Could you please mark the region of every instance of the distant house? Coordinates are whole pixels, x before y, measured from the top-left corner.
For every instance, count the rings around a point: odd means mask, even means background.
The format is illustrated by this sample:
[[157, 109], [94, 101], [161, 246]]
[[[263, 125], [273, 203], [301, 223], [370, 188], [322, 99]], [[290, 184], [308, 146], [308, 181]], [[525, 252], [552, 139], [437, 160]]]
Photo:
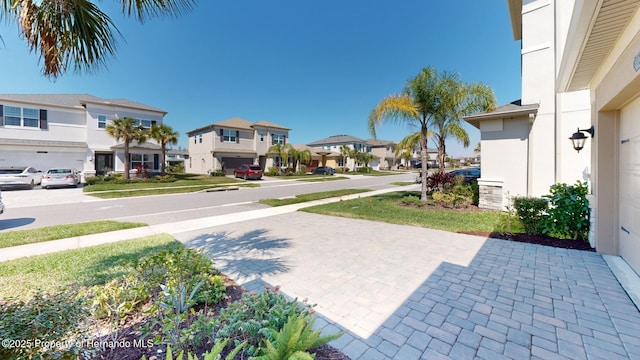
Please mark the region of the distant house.
[[338, 162], [341, 157], [340, 153], [322, 148], [316, 148], [305, 145], [300, 144], [291, 145], [298, 151], [303, 150], [308, 150], [311, 155], [311, 159], [304, 164], [307, 171], [311, 171], [316, 168], [320, 166], [327, 166], [335, 168], [338, 167]]
[[395, 154], [397, 143], [392, 141], [376, 139], [368, 139], [367, 142], [371, 150], [371, 153], [377, 157], [377, 160], [375, 160], [371, 163], [371, 167], [376, 170], [386, 170], [396, 168], [398, 164], [398, 158]]
[[185, 160], [188, 159], [188, 150], [176, 149], [166, 149], [166, 166], [175, 166], [180, 165], [185, 166]]
[[268, 149], [276, 143], [287, 144], [289, 128], [276, 124], [264, 121], [253, 122], [239, 118], [233, 118], [188, 131], [188, 149], [189, 157], [185, 164], [185, 172], [205, 174], [218, 170], [222, 170], [231, 175], [236, 168], [243, 164], [258, 164], [264, 169], [273, 166], [273, 158], [267, 156]]
[[[128, 117], [136, 119], [137, 124], [147, 128], [162, 124], [166, 111], [126, 99], [105, 99], [87, 94], [0, 94], [0, 166], [32, 166], [40, 170], [45, 170], [51, 167], [71, 167], [82, 171], [84, 177], [102, 174], [111, 171], [124, 172], [124, 144], [106, 133], [106, 129], [113, 119]], [[153, 171], [161, 171], [161, 154], [160, 147], [152, 138], [141, 144], [134, 142], [130, 145], [129, 160], [130, 171], [142, 165]]]
[[[349, 135], [334, 135], [308, 144], [306, 145], [312, 148], [320, 148], [340, 154], [340, 149], [342, 146], [346, 146], [350, 149], [356, 149], [364, 153], [371, 153], [371, 145], [365, 140]], [[349, 169], [353, 170], [360, 166], [364, 166], [364, 164], [360, 163], [355, 159], [348, 157], [345, 165], [343, 162], [344, 160], [341, 155], [336, 165], [340, 168], [344, 166]]]

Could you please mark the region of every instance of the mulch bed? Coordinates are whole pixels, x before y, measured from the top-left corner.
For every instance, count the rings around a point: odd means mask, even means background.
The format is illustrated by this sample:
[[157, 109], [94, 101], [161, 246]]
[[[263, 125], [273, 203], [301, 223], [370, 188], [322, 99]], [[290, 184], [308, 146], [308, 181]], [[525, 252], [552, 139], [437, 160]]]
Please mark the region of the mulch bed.
[[[166, 348], [164, 345], [155, 345], [151, 347], [133, 346], [115, 346], [112, 348], [106, 348], [98, 353], [96, 358], [103, 360], [140, 360], [142, 356], [146, 356], [147, 360], [165, 360]], [[140, 338], [140, 334], [139, 330], [150, 320], [149, 316], [141, 312], [128, 321], [129, 325], [122, 329], [118, 341], [122, 344], [133, 344]], [[207, 309], [207, 313], [213, 315], [217, 314], [230, 303], [239, 300], [246, 290], [229, 278], [225, 277], [226, 292], [227, 298], [222, 302], [214, 307]], [[316, 360], [350, 360], [350, 358], [332, 346], [325, 344], [309, 352], [316, 353]], [[210, 349], [210, 345], [191, 352], [193, 354], [198, 354], [200, 360], [203, 353]], [[223, 352], [221, 358], [224, 359], [233, 348], [228, 345]], [[233, 359], [240, 359], [244, 360], [248, 358], [240, 353]], [[177, 354], [174, 349], [174, 358]], [[93, 339], [97, 342], [99, 339]]]
[[587, 241], [554, 238], [544, 235], [535, 235], [519, 233], [514, 234], [493, 232], [459, 232], [466, 234], [487, 237], [497, 239], [507, 240], [520, 242], [554, 247], [558, 248], [571, 249], [590, 251], [595, 251]]

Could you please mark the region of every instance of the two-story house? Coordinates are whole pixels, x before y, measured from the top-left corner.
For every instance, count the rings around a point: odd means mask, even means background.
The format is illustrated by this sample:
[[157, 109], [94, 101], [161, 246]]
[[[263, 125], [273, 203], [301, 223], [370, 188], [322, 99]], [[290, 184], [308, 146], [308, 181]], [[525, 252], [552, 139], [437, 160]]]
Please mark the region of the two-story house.
[[[149, 128], [153, 125], [161, 125], [167, 112], [150, 106], [125, 99], [104, 99], [87, 94], [0, 94], [0, 166], [32, 166], [43, 171], [52, 167], [72, 167], [82, 171], [84, 177], [111, 171], [124, 172], [124, 145], [106, 133], [106, 128], [113, 118], [134, 117], [140, 125]], [[132, 144], [130, 151], [130, 165], [133, 170], [139, 165], [145, 165], [151, 170], [161, 170], [161, 156], [160, 147], [152, 140], [142, 144]]]
[[207, 174], [218, 170], [222, 170], [231, 175], [234, 169], [243, 164], [258, 164], [265, 170], [273, 165], [273, 157], [266, 156], [269, 148], [276, 144], [287, 144], [288, 134], [290, 129], [280, 125], [264, 121], [253, 122], [239, 118], [232, 118], [199, 128], [187, 132], [189, 157], [185, 162], [185, 170], [189, 173]]
[[[314, 148], [321, 148], [336, 153], [341, 154], [341, 148], [344, 146], [351, 150], [356, 149], [361, 152], [366, 153], [371, 153], [371, 147], [367, 141], [350, 135], [335, 135], [307, 144], [307, 146]], [[351, 170], [353, 170], [360, 166], [364, 165], [357, 160], [350, 157], [346, 157], [346, 165], [342, 156], [338, 158], [337, 167], [345, 167]]]
[[377, 159], [371, 162], [371, 167], [376, 170], [386, 170], [396, 168], [398, 164], [398, 158], [395, 153], [397, 143], [392, 141], [376, 139], [368, 139], [367, 143], [370, 147], [371, 153], [375, 155]]

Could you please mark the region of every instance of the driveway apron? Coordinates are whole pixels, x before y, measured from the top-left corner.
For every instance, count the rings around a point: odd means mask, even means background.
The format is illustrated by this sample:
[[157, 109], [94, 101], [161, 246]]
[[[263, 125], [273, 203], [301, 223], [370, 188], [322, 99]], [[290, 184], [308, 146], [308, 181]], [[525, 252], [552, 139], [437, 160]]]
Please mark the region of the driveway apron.
[[353, 359], [517, 359], [528, 358], [551, 359], [640, 359], [640, 313], [630, 300], [600, 255], [592, 252], [561, 249], [465, 235], [429, 229], [295, 212], [174, 235], [188, 246], [204, 250], [215, 262], [216, 267], [251, 291], [261, 291], [267, 286], [280, 286], [283, 293], [293, 298], [306, 299], [313, 305], [320, 317], [315, 326], [328, 333], [346, 331], [343, 336], [331, 343]]

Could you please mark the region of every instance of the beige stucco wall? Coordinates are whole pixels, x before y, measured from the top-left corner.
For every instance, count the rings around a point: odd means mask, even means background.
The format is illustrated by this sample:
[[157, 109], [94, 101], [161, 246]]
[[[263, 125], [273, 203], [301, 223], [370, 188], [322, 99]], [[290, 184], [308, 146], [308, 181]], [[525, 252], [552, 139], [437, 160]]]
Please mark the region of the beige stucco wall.
[[508, 196], [527, 196], [528, 171], [527, 167], [529, 122], [528, 116], [512, 119], [505, 119], [485, 120], [480, 123], [482, 156], [481, 162], [482, 176], [479, 181], [479, 185], [496, 186], [493, 184], [502, 184], [502, 210], [508, 203]]

